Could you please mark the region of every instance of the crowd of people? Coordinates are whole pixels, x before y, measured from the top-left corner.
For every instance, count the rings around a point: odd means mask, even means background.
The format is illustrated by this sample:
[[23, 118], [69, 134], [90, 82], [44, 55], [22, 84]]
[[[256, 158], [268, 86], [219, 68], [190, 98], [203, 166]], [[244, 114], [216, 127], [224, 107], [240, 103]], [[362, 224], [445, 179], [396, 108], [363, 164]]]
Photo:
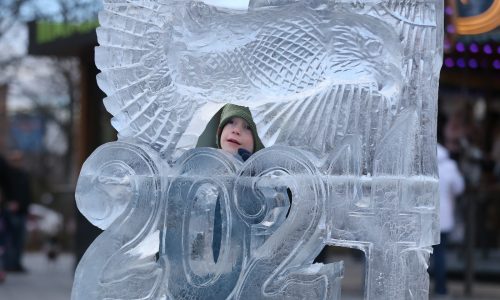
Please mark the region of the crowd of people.
[[28, 213], [28, 208], [31, 201], [31, 192], [29, 178], [28, 174], [22, 169], [23, 155], [19, 152], [14, 152], [6, 159], [0, 156], [0, 283], [6, 280], [6, 272], [24, 272], [26, 271], [22, 263], [22, 255], [24, 247], [26, 227], [26, 221]]

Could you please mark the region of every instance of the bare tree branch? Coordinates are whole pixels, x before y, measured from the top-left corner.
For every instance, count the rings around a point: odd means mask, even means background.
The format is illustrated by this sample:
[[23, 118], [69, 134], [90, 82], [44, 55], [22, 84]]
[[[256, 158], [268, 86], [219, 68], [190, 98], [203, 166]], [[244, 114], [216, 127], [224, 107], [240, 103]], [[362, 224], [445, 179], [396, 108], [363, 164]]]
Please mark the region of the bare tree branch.
[[[78, 102], [80, 94], [79, 79], [79, 68], [77, 60], [73, 59], [53, 58], [43, 58], [43, 66], [31, 57], [24, 57], [22, 53], [20, 56], [12, 55], [4, 59], [0, 55], [0, 82], [10, 84], [10, 90], [15, 92], [12, 98], [16, 101], [20, 101], [19, 107], [28, 100], [30, 113], [40, 116], [58, 128], [58, 132], [67, 142], [68, 149], [64, 155], [58, 154], [59, 159], [54, 160], [54, 155], [45, 151], [39, 154], [47, 159], [40, 160], [53, 162], [39, 165], [39, 174], [51, 173], [49, 168], [57, 167], [64, 174], [63, 178], [55, 179], [61, 182], [70, 183], [72, 178], [73, 154], [74, 108]], [[65, 23], [77, 23], [96, 19], [101, 5], [101, 0], [52, 0], [50, 12], [42, 7], [37, 7], [41, 4], [36, 0], [0, 0], [0, 44], [5, 37], [7, 32], [16, 26], [16, 22], [23, 22], [29, 19], [34, 19]], [[44, 182], [48, 178], [39, 178]], [[29, 77], [35, 77], [29, 82]]]
[[5, 33], [9, 31], [15, 23], [22, 20], [21, 12], [21, 8], [32, 4], [32, 0], [2, 0], [0, 3], [0, 41], [4, 37]]

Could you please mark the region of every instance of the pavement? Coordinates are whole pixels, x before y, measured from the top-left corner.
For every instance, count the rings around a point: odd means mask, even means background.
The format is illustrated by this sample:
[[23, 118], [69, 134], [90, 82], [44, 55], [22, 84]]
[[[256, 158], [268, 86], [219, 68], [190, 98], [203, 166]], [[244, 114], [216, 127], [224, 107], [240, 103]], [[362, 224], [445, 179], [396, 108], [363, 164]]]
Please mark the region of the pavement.
[[[465, 295], [465, 283], [461, 280], [448, 280], [448, 287], [449, 295], [446, 297], [437, 297], [433, 295], [433, 282], [431, 278], [429, 300], [500, 300], [500, 281], [493, 282], [475, 281], [473, 287], [473, 295]], [[344, 277], [342, 281], [342, 300], [346, 300], [363, 299], [363, 278], [364, 267], [363, 262], [358, 259], [356, 259], [352, 256], [346, 255], [341, 257], [344, 262]]]
[[72, 255], [68, 254], [61, 254], [56, 261], [49, 262], [45, 254], [41, 253], [29, 253], [24, 256], [23, 263], [28, 272], [24, 273], [8, 273], [5, 283], [0, 284], [0, 300], [66, 300], [70, 299], [74, 270], [74, 259]]
[[[0, 300], [66, 300], [70, 299], [74, 270], [74, 257], [69, 254], [61, 254], [55, 262], [49, 262], [43, 253], [27, 253], [24, 258], [24, 264], [28, 271], [27, 273], [9, 273], [6, 281], [0, 285]], [[345, 264], [344, 278], [342, 281], [342, 300], [362, 299], [363, 271], [363, 263], [351, 256], [342, 257]], [[450, 297], [444, 298], [434, 298], [431, 293], [430, 299], [434, 300], [443, 299], [449, 299], [464, 300], [468, 299], [481, 300], [500, 300], [500, 282], [476, 282], [473, 290], [475, 295], [467, 297], [464, 293], [464, 286], [462, 281], [456, 281], [454, 280], [449, 282]]]

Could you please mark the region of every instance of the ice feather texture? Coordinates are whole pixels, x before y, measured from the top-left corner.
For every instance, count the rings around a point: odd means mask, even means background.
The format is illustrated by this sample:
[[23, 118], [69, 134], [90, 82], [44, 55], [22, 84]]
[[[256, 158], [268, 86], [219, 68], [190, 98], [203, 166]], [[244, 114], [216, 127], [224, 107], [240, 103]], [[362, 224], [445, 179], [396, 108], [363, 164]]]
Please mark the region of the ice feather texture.
[[[384, 112], [379, 122], [389, 124], [397, 108], [401, 82], [401, 46], [396, 34], [391, 28], [372, 17], [356, 15], [347, 11], [333, 12], [303, 3], [252, 11], [242, 14], [232, 14], [200, 2], [172, 2], [171, 7], [159, 4], [147, 6], [147, 2], [139, 2], [134, 6], [123, 3], [106, 3], [104, 12], [100, 14], [101, 27], [97, 30], [100, 45], [96, 50], [96, 64], [103, 72], [98, 76], [100, 87], [109, 95], [105, 100], [106, 107], [113, 115], [113, 126], [119, 131], [120, 137], [135, 137], [157, 149], [160, 153], [169, 155], [188, 125], [194, 113], [206, 102], [237, 103], [249, 106], [256, 111], [268, 111], [270, 106], [274, 106], [270, 113], [261, 115], [264, 140], [271, 144], [277, 141], [287, 145], [290, 132], [297, 132], [293, 139], [307, 146], [312, 143], [302, 132], [310, 132], [319, 121], [319, 108], [329, 110], [337, 117], [326, 120], [320, 127], [326, 129], [317, 136], [323, 140], [313, 144], [315, 149], [324, 152], [332, 149], [335, 137], [356, 132], [362, 127], [373, 128], [375, 124], [362, 124], [352, 118], [358, 111], [351, 112], [352, 97], [368, 97], [367, 102]], [[299, 124], [288, 122], [292, 120], [308, 120]], [[278, 128], [287, 128], [288, 132], [280, 133]], [[368, 111], [374, 116], [378, 111]], [[385, 32], [383, 36], [377, 35], [380, 31]]]
[[[442, 47], [442, 0], [252, 0], [230, 1], [208, 0], [104, 0], [104, 10], [100, 13], [96, 54], [99, 87], [108, 95], [104, 102], [120, 140], [100, 146], [84, 163], [77, 186], [76, 199], [79, 210], [93, 224], [105, 230], [89, 248], [77, 267], [71, 299], [341, 299], [342, 262], [326, 264], [312, 262], [326, 244], [363, 250], [366, 260], [365, 299], [427, 299], [429, 284], [426, 268], [431, 246], [438, 242], [435, 124], [437, 89]], [[186, 135], [196, 135], [197, 117], [226, 103], [234, 103], [250, 107], [266, 149], [258, 151], [243, 163], [221, 150], [205, 148], [191, 149]]]

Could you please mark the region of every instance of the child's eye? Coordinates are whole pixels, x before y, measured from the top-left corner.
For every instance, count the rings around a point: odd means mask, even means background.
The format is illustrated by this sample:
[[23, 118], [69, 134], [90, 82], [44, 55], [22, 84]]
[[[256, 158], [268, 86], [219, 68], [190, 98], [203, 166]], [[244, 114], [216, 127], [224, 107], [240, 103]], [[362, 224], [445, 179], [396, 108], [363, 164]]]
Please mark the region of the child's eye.
[[249, 125], [245, 125], [245, 129], [250, 130], [251, 130], [251, 127]]
[[234, 122], [233, 118], [232, 120], [231, 118], [228, 122], [228, 124], [233, 124]]

